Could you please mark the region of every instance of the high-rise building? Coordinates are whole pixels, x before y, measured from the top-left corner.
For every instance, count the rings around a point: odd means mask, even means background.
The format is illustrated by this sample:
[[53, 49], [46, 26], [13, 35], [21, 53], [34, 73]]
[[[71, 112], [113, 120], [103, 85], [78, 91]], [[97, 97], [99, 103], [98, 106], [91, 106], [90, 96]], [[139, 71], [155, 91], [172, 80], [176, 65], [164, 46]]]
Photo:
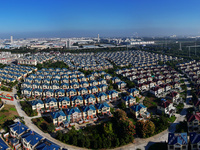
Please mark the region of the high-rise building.
[[71, 46], [71, 40], [69, 38], [66, 42], [66, 48], [70, 48]]
[[100, 42], [99, 33], [98, 35], [98, 40], [97, 38], [98, 44]]
[[10, 39], [10, 43], [13, 44], [13, 36], [11, 36]]

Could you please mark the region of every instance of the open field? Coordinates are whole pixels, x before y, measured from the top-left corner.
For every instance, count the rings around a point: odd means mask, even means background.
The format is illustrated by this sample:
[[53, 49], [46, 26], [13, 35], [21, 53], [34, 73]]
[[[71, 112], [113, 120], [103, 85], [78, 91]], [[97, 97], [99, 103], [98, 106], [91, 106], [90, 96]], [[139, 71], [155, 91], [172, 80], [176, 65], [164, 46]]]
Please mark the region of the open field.
[[14, 105], [6, 105], [5, 103], [4, 107], [0, 112], [0, 125], [1, 125], [7, 120], [15, 119], [16, 116], [19, 116]]

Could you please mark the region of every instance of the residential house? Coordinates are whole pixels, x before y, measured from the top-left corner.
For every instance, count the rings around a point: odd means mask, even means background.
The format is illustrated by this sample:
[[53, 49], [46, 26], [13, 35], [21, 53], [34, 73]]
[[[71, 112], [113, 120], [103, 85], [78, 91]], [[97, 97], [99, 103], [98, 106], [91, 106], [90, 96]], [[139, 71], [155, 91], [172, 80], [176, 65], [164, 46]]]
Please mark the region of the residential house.
[[38, 143], [39, 145], [39, 143], [43, 138], [42, 136], [37, 133], [33, 131], [29, 130], [28, 132], [24, 133], [21, 137], [21, 142], [23, 146], [23, 149], [27, 150], [31, 150], [35, 148]]
[[179, 103], [180, 101], [179, 102], [180, 94], [177, 92], [173, 91], [171, 92], [165, 97], [172, 100], [174, 104], [175, 103]]
[[50, 141], [46, 139], [44, 140], [40, 143], [37, 145], [35, 149], [38, 150], [61, 150], [61, 147]]
[[75, 89], [71, 88], [72, 89], [67, 89], [66, 92], [66, 97], [67, 95], [70, 99], [71, 96], [73, 96], [77, 95], [77, 91]]
[[107, 98], [108, 98], [106, 93], [102, 92], [99, 92], [95, 94], [96, 99], [97, 103], [101, 103], [107, 100]]
[[140, 104], [136, 104], [130, 107], [130, 110], [137, 119], [145, 119], [150, 117], [150, 113], [147, 111], [147, 107], [146, 107], [142, 104], [138, 103]]
[[4, 140], [0, 137], [0, 149], [3, 150], [11, 150], [11, 148], [6, 144]]
[[168, 136], [168, 150], [188, 150], [188, 144], [187, 133], [169, 133]]
[[38, 110], [36, 111], [43, 109], [44, 108], [44, 104], [42, 100], [40, 99], [36, 100], [34, 100], [30, 102], [31, 106], [32, 106], [32, 110]]
[[107, 90], [108, 86], [105, 84], [99, 84], [101, 85], [97, 85], [98, 91], [101, 92], [105, 92]]
[[80, 87], [85, 87], [85, 88], [89, 87], [89, 83], [86, 81], [82, 81], [78, 84], [80, 84]]
[[60, 97], [58, 98], [59, 108], [68, 108], [70, 105], [70, 101], [69, 97]]
[[83, 105], [83, 100], [82, 96], [77, 95], [79, 96], [76, 95], [74, 96], [72, 96], [71, 99], [71, 106], [76, 106], [74, 107], [78, 106]]
[[25, 96], [29, 96], [27, 97], [31, 96], [32, 88], [25, 88], [21, 90], [21, 93]]
[[45, 89], [43, 92], [43, 97], [53, 97], [54, 95], [54, 90], [52, 89]]
[[56, 112], [52, 112], [51, 111], [50, 116], [53, 121], [53, 124], [57, 126], [63, 125], [64, 127], [64, 123], [62, 123], [66, 121], [66, 117], [65, 113], [61, 110], [60, 110]]
[[111, 98], [111, 100], [115, 100], [118, 96], [118, 92], [114, 90], [108, 90], [110, 91], [106, 91], [106, 93], [108, 97], [109, 101]]
[[58, 89], [56, 90], [55, 91], [55, 97], [61, 97], [65, 96], [65, 90], [63, 89]]
[[105, 102], [96, 104], [95, 105], [97, 113], [98, 114], [102, 114], [103, 115], [107, 114], [110, 115], [110, 106]]
[[58, 108], [58, 104], [56, 99], [54, 98], [49, 97], [44, 100], [45, 102], [45, 108], [48, 109], [53, 109]]
[[123, 102], [126, 106], [126, 107], [130, 106], [129, 107], [135, 104], [136, 102], [136, 98], [131, 95], [127, 95], [129, 96], [124, 96], [122, 99], [122, 104]]
[[88, 92], [89, 94], [93, 94], [98, 92], [98, 88], [95, 86], [89, 86], [88, 88], [87, 86]]
[[188, 132], [199, 132], [200, 130], [200, 125], [199, 127], [200, 123], [200, 112], [194, 112], [191, 114], [187, 114], [187, 117], [186, 115], [187, 120]]
[[135, 97], [139, 97], [139, 90], [135, 88], [130, 88], [132, 89], [128, 89], [127, 92], [128, 94], [134, 96]]
[[60, 88], [65, 89], [65, 90], [70, 88], [68, 83], [61, 83]]
[[190, 132], [189, 138], [190, 140], [191, 150], [199, 150], [200, 148], [200, 134], [196, 132], [192, 132], [191, 134]]
[[78, 96], [79, 95], [83, 95], [88, 94], [88, 92], [87, 88], [83, 87], [76, 89], [77, 91]]
[[157, 109], [157, 113], [162, 114], [163, 113], [169, 115], [170, 117], [175, 114], [173, 113], [176, 113], [176, 109], [173, 105], [173, 103], [171, 103], [171, 102], [164, 99], [163, 98], [159, 104], [158, 103]]
[[37, 97], [41, 97], [43, 92], [43, 90], [38, 88], [34, 89], [32, 91], [32, 96]]
[[96, 104], [94, 103], [96, 103], [96, 99], [94, 95], [92, 94], [86, 94], [88, 95], [83, 95], [84, 101], [84, 105]]
[[79, 109], [78, 107], [74, 107], [70, 108], [64, 109], [64, 111], [67, 117], [67, 120], [71, 123], [73, 123], [78, 122], [82, 120], [82, 113]]
[[10, 129], [10, 133], [11, 137], [18, 138], [19, 139], [23, 133], [25, 133], [28, 129], [28, 127], [23, 124], [24, 123], [18, 122], [9, 126]]
[[94, 120], [98, 119], [96, 117], [96, 107], [95, 109], [94, 105], [89, 105], [87, 106], [83, 106], [81, 107], [83, 119], [84, 120], [96, 119]]

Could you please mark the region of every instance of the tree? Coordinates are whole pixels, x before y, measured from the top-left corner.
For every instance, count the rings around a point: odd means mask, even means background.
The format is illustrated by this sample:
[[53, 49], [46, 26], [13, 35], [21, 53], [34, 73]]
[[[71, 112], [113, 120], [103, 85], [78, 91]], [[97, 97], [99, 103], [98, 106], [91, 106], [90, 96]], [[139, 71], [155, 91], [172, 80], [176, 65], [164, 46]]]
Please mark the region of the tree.
[[94, 142], [94, 149], [97, 149], [98, 147], [98, 141], [96, 139]]
[[155, 131], [155, 126], [153, 122], [148, 120], [147, 121], [139, 120], [138, 122], [137, 120], [136, 126], [137, 130], [136, 130], [138, 133], [138, 135], [144, 138], [149, 137], [153, 135]]
[[90, 140], [87, 136], [85, 142], [85, 147], [89, 148], [90, 146]]
[[77, 146], [77, 136], [74, 136], [73, 139], [73, 143], [72, 144], [76, 146]]
[[63, 135], [65, 136], [62, 137], [62, 141], [65, 143], [68, 143], [69, 139], [69, 135], [67, 133]]
[[54, 124], [52, 123], [50, 123], [47, 127], [47, 131], [51, 133], [54, 132], [55, 128]]
[[120, 145], [119, 138], [117, 138], [115, 142], [115, 147], [121, 146]]
[[62, 139], [62, 132], [61, 131], [57, 131], [57, 133], [56, 138], [61, 141]]

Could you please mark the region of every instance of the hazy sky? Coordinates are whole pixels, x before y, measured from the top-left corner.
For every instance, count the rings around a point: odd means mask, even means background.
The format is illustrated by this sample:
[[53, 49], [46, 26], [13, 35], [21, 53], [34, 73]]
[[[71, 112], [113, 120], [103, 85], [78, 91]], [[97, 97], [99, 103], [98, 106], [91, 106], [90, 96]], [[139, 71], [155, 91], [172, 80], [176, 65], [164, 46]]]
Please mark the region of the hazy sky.
[[200, 35], [200, 0], [2, 0], [0, 3], [0, 38], [8, 38], [11, 34], [15, 37], [66, 37], [97, 36], [98, 32], [102, 36], [132, 36], [137, 32], [139, 36], [155, 36], [170, 35], [174, 34], [179, 35]]

